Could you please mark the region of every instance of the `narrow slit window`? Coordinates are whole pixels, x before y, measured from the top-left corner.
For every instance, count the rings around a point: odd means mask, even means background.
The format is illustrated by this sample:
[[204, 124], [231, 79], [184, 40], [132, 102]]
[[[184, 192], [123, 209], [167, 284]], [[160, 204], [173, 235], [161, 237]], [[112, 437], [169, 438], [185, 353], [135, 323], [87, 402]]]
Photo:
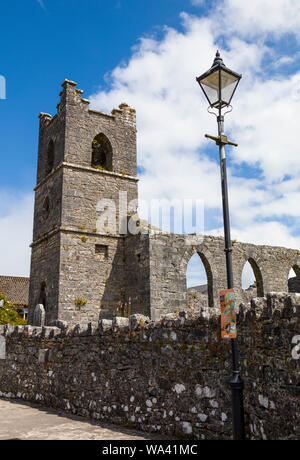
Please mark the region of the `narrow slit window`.
[[101, 259], [99, 260], [104, 260], [108, 259], [108, 247], [107, 245], [97, 244], [95, 246], [95, 254]]
[[48, 147], [46, 157], [46, 172], [45, 170], [46, 175], [50, 174], [52, 172], [54, 165], [54, 153], [55, 155], [54, 148], [54, 142], [51, 140], [48, 145]]

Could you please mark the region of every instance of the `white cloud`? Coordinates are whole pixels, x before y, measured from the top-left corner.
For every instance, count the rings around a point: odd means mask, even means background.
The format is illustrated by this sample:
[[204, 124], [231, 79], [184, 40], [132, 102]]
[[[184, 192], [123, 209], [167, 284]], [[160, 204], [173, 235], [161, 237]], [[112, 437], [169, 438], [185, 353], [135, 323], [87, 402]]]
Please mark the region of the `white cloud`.
[[[231, 229], [231, 235], [232, 239], [236, 239], [241, 242], [247, 242], [261, 245], [282, 246], [287, 248], [296, 249], [300, 248], [300, 237], [296, 237], [291, 234], [287, 226], [280, 222], [274, 221], [268, 221], [264, 222], [256, 222], [244, 228], [236, 228], [234, 225]], [[213, 235], [219, 236], [222, 229], [211, 231]]]
[[[261, 19], [258, 26], [250, 34], [256, 34], [256, 40], [245, 40], [241, 24], [251, 28], [256, 17], [268, 10], [270, 2], [263, 0], [247, 7], [248, 3], [240, 1], [244, 6], [239, 7], [238, 2], [227, 0], [217, 14], [232, 15], [232, 20], [225, 24], [226, 48], [219, 46], [220, 37], [216, 25], [216, 13], [200, 18], [182, 13], [183, 33], [166, 27], [163, 40], [142, 38], [127, 64], [117, 67], [111, 74], [111, 90], [100, 91], [90, 98], [94, 108], [109, 111], [124, 100], [137, 109], [138, 137], [138, 160], [144, 171], [141, 178], [139, 191], [141, 199], [162, 198], [204, 198], [208, 220], [213, 222], [207, 230], [219, 233], [221, 198], [217, 147], [214, 156], [207, 154], [208, 141], [204, 137], [205, 132], [216, 133], [216, 120], [207, 114], [204, 97], [194, 79], [212, 64], [217, 46], [221, 49], [221, 54], [226, 65], [244, 74], [234, 100], [234, 112], [226, 117], [226, 129], [231, 138], [239, 143], [239, 148], [227, 151], [233, 162], [229, 175], [231, 220], [236, 237], [248, 242], [299, 247], [300, 239], [294, 236], [295, 226], [288, 226], [281, 218], [286, 215], [297, 218], [297, 201], [300, 196], [300, 184], [297, 178], [300, 172], [299, 153], [297, 147], [297, 127], [299, 123], [300, 73], [284, 77], [276, 75], [269, 77], [264, 73], [264, 58], [276, 58], [276, 47], [266, 43], [260, 35], [263, 29], [267, 35], [279, 28], [276, 33], [284, 33], [285, 27], [280, 21], [293, 13], [285, 11], [286, 5], [295, 10], [293, 21], [298, 21], [298, 5], [291, 1], [280, 1], [276, 3], [281, 13], [271, 11], [275, 22]], [[247, 177], [248, 166], [257, 168], [259, 174], [252, 178]], [[234, 19], [240, 21], [235, 27], [232, 35], [231, 23]], [[239, 167], [246, 167], [246, 173], [239, 175]]]
[[299, 153], [297, 146], [299, 119], [300, 81], [300, 71], [290, 77], [273, 78], [262, 81], [256, 79], [250, 87], [246, 84], [242, 86], [234, 120], [231, 126], [240, 142], [240, 147], [232, 152], [237, 162], [245, 162], [252, 165], [259, 164], [268, 182], [281, 178], [287, 174], [297, 175], [300, 171]]
[[30, 244], [32, 240], [33, 203], [33, 194], [16, 195], [14, 192], [0, 190], [1, 215], [0, 220], [0, 275], [29, 276], [30, 264]]
[[237, 33], [249, 40], [255, 38], [259, 35], [265, 36], [268, 34], [278, 37], [286, 33], [293, 33], [298, 38], [300, 38], [299, 30], [300, 20], [300, 4], [298, 0], [252, 0], [248, 2], [239, 0], [223, 0], [219, 5], [217, 15], [218, 21], [215, 23], [224, 29], [226, 34]]
[[274, 68], [278, 68], [282, 66], [291, 64], [295, 62], [295, 61], [298, 56], [283, 56], [277, 59], [274, 63]]

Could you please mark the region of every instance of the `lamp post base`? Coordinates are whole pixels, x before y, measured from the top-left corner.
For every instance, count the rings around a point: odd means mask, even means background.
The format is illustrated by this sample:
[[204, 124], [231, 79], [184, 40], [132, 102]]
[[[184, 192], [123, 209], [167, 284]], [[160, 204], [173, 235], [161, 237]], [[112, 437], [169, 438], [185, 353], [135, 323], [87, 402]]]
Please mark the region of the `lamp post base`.
[[244, 416], [243, 397], [244, 382], [240, 376], [238, 371], [234, 371], [232, 376], [230, 380], [230, 385], [232, 392], [232, 404], [233, 426], [234, 440], [245, 440]]

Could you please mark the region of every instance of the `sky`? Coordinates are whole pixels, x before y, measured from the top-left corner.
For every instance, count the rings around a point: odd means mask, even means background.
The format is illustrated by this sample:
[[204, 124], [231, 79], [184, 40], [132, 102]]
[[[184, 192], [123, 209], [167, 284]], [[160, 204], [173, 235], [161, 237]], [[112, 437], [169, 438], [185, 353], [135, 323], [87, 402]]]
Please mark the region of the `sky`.
[[[300, 169], [298, 133], [300, 122], [299, 108], [300, 98], [300, 0], [214, 0], [210, 1], [196, 0], [15, 0], [1, 5], [1, 25], [0, 74], [6, 80], [6, 99], [0, 99], [0, 143], [1, 161], [0, 202], [0, 274], [29, 276], [30, 244], [32, 236], [33, 194], [36, 178], [36, 170], [39, 112], [55, 114], [62, 82], [66, 78], [76, 81], [93, 108], [109, 113], [123, 101], [137, 110], [139, 185], [139, 195], [142, 200], [157, 198], [203, 198], [205, 209], [204, 232], [214, 235], [223, 235], [219, 163], [217, 147], [204, 137], [205, 133], [216, 134], [216, 119], [207, 113], [207, 102], [194, 78], [211, 67], [217, 48], [225, 64], [243, 76], [232, 102], [233, 111], [225, 116], [225, 132], [240, 146], [227, 148], [230, 214], [232, 239], [259, 244], [277, 245], [300, 249]], [[203, 281], [194, 258], [188, 269], [190, 285]]]

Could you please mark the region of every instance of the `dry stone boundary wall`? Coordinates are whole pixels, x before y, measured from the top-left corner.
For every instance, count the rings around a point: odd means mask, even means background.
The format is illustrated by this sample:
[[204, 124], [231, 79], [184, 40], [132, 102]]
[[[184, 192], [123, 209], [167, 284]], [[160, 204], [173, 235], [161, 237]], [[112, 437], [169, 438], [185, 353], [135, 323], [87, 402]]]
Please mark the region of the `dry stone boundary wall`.
[[[137, 428], [141, 430], [192, 439], [230, 439], [232, 435], [231, 398], [228, 381], [231, 374], [231, 360], [230, 343], [220, 339], [220, 318], [210, 314], [211, 310], [203, 307], [200, 317], [189, 319], [185, 311], [177, 315], [168, 315], [159, 322], [150, 321], [147, 317], [137, 314], [127, 318], [101, 319], [98, 327], [78, 325], [70, 328], [59, 320], [56, 327], [12, 326], [0, 326], [1, 347], [0, 372], [0, 396], [35, 402], [101, 421]], [[238, 317], [238, 335], [241, 369], [245, 384], [245, 408], [247, 437], [251, 439], [299, 439], [300, 434], [299, 379], [299, 359], [293, 358], [294, 337], [299, 334], [300, 306], [300, 294], [269, 293], [267, 297], [253, 299], [251, 305], [241, 305]]]

